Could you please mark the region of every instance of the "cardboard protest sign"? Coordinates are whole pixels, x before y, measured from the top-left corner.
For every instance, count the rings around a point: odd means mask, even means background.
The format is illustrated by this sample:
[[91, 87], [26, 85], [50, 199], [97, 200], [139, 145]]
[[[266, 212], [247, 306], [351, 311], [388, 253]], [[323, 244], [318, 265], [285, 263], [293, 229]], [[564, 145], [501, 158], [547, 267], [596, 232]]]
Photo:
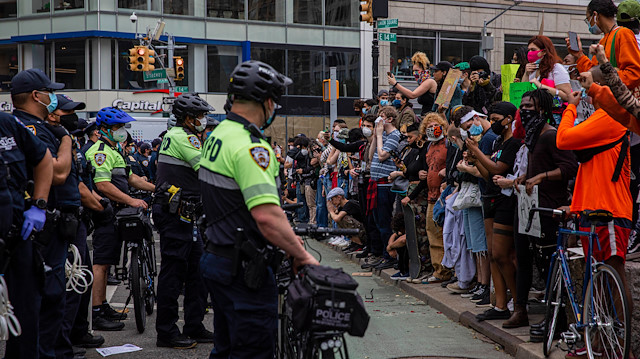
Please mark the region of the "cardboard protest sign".
[[[577, 107], [577, 117], [574, 123], [576, 125], [582, 122], [591, 116], [595, 111], [595, 109], [592, 103], [592, 99], [589, 95], [584, 97], [582, 97]], [[581, 91], [582, 87], [579, 82], [580, 81], [575, 80], [571, 80], [570, 83], [573, 91]]]
[[519, 192], [516, 191], [518, 202], [518, 216], [519, 220], [518, 233], [528, 235], [540, 238], [541, 236], [541, 227], [539, 213], [536, 212], [532, 220], [532, 225], [528, 233], [525, 231], [527, 224], [531, 208], [535, 207], [539, 207], [538, 194], [538, 185], [534, 186], [531, 195], [527, 195], [525, 185], [518, 185]]
[[462, 74], [460, 70], [454, 69], [450, 69], [446, 77], [439, 93], [434, 103], [438, 105], [442, 105], [446, 108], [449, 108], [452, 97], [454, 94], [459, 80]]
[[503, 98], [502, 96], [502, 101], [509, 101], [510, 95], [509, 90], [511, 82], [513, 83], [517, 72], [520, 66], [519, 64], [506, 64], [501, 66], [501, 79]]
[[535, 90], [536, 86], [529, 82], [515, 82], [510, 84], [509, 88], [509, 92], [510, 102], [519, 108], [520, 104], [523, 94], [529, 91]]

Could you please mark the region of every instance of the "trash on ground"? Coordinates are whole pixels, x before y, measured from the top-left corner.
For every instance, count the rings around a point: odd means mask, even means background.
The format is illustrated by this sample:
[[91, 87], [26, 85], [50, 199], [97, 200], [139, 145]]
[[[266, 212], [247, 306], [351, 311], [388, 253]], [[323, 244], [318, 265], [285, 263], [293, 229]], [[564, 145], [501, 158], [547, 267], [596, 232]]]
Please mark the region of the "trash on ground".
[[117, 346], [102, 348], [97, 348], [96, 351], [101, 355], [104, 357], [112, 355], [132, 352], [139, 351], [143, 349], [143, 348], [137, 346], [132, 344], [125, 344], [121, 346]]

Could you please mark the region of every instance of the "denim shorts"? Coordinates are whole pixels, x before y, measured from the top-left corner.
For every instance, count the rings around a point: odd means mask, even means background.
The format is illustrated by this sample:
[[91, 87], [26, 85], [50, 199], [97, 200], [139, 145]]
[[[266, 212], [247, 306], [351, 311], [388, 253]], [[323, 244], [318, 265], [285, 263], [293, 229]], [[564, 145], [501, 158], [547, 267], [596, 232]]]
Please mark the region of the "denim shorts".
[[478, 253], [485, 252], [488, 250], [484, 224], [484, 219], [481, 207], [472, 207], [462, 210], [463, 218], [463, 222], [466, 241], [467, 249], [472, 251], [472, 253]]

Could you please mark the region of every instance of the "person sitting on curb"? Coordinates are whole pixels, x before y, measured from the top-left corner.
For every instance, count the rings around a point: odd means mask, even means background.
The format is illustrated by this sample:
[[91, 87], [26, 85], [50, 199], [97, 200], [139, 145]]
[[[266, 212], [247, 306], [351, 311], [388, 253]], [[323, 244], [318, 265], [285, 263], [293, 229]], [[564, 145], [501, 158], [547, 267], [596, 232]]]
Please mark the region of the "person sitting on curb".
[[332, 220], [337, 224], [338, 228], [349, 229], [358, 229], [360, 234], [351, 236], [351, 241], [361, 246], [363, 245], [364, 229], [364, 220], [360, 206], [358, 202], [354, 200], [347, 200], [343, 189], [339, 187], [335, 187], [327, 194], [327, 206], [329, 214]]

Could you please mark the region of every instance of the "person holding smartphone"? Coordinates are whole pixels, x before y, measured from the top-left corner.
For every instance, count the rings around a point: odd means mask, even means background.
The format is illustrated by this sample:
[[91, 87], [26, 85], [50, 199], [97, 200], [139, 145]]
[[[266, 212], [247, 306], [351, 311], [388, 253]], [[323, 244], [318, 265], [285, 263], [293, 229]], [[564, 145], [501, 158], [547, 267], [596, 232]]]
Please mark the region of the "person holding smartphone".
[[564, 103], [571, 92], [570, 78], [569, 74], [562, 64], [562, 61], [558, 55], [552, 42], [548, 37], [539, 35], [531, 38], [528, 43], [528, 53], [527, 57], [529, 62], [526, 66], [525, 73], [522, 80], [524, 82], [530, 82], [536, 85], [537, 88], [541, 88], [547, 91], [552, 95], [560, 98]]
[[423, 106], [421, 114], [423, 116], [432, 109], [433, 104], [435, 100], [438, 86], [435, 80], [429, 77], [428, 66], [431, 65], [426, 55], [422, 52], [416, 52], [412, 58], [414, 76], [419, 86], [413, 91], [406, 88], [398, 83], [393, 73], [387, 72], [389, 84], [400, 93], [412, 100], [413, 99], [417, 98], [418, 103]]

